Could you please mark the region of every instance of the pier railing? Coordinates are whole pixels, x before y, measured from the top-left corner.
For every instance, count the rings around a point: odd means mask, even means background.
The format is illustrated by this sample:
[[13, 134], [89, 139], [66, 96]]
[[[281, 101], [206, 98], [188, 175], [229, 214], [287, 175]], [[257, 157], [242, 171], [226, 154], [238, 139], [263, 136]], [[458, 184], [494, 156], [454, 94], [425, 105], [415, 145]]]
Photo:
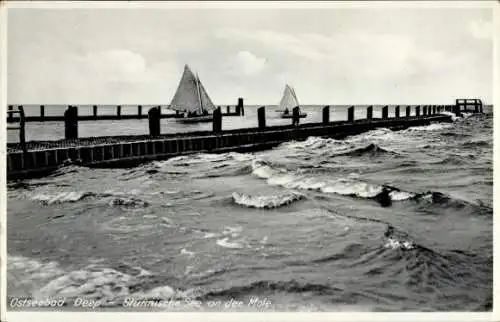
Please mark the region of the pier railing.
[[[123, 114], [123, 105], [109, 106], [104, 106], [92, 105], [92, 115], [77, 115], [77, 121], [95, 121], [118, 120], [148, 119], [147, 111], [145, 111], [145, 106], [141, 105], [131, 106], [127, 104], [127, 107], [136, 107], [136, 113], [131, 113]], [[65, 121], [66, 117], [63, 115], [47, 115], [46, 111], [47, 105], [38, 105], [39, 112], [38, 115], [29, 115], [25, 116], [25, 122], [42, 122]], [[229, 105], [219, 106], [223, 116], [240, 116], [244, 115], [244, 110], [243, 99], [239, 97], [237, 105]], [[175, 111], [171, 113], [160, 113], [160, 118], [164, 119], [173, 118], [180, 118], [184, 116], [180, 113]], [[7, 118], [7, 123], [19, 122], [19, 117], [11, 115]], [[111, 108], [115, 109], [113, 114], [99, 114], [99, 110], [108, 110]], [[76, 109], [78, 112], [78, 105], [68, 105], [66, 110], [69, 109]], [[23, 107], [23, 105], [8, 105], [9, 110], [13, 110], [14, 107]], [[155, 105], [154, 108], [159, 108], [161, 112], [161, 105]], [[166, 106], [167, 110], [170, 106]]]
[[[220, 106], [213, 112], [212, 131], [166, 134], [161, 133], [160, 119], [164, 116], [161, 113], [161, 107], [151, 107], [145, 116], [149, 119], [149, 132], [143, 135], [123, 136], [111, 136], [114, 138], [126, 139], [131, 138], [165, 137], [190, 135], [195, 133], [199, 133], [205, 135], [208, 133], [228, 133], [241, 131], [241, 129], [231, 130], [222, 129], [222, 118], [226, 115], [221, 112]], [[417, 117], [439, 114], [446, 111], [459, 115], [463, 112], [469, 111], [469, 106], [461, 101], [457, 100], [457, 105], [440, 105], [394, 106], [393, 118], [409, 118], [412, 114]], [[64, 113], [64, 129], [65, 137], [60, 139], [65, 141], [78, 140], [81, 142], [86, 138], [79, 138], [78, 133], [78, 123], [81, 119], [78, 115], [78, 110], [76, 106], [69, 106]], [[373, 111], [373, 106], [363, 107], [355, 106], [347, 107], [347, 122], [354, 122], [355, 109], [366, 108], [366, 120], [374, 120]], [[300, 124], [300, 126], [306, 128], [320, 124], [326, 125], [332, 123], [330, 120], [330, 112], [331, 106], [328, 105], [322, 108], [322, 121], [319, 123], [308, 123]], [[266, 128], [266, 108], [263, 106], [257, 109], [257, 125], [256, 130], [262, 130]], [[389, 105], [381, 107], [381, 119], [389, 119]], [[473, 104], [474, 110], [482, 112], [482, 105], [478, 105], [478, 100], [463, 100], [469, 104]], [[24, 126], [26, 118], [23, 113], [22, 119], [17, 118], [23, 126], [20, 142], [24, 142], [25, 131]], [[299, 126], [300, 121], [300, 117], [296, 114], [291, 120], [290, 126]], [[12, 121], [14, 113], [21, 113], [14, 110], [9, 105], [8, 119]], [[20, 149], [20, 143], [8, 143], [8, 149]], [[288, 128], [287, 124], [280, 126], [273, 126], [273, 128]], [[239, 108], [236, 113], [242, 113], [243, 108]], [[19, 111], [24, 111], [22, 106], [19, 106]], [[37, 141], [37, 146], [43, 142]], [[342, 121], [332, 122], [337, 124]], [[97, 139], [93, 136], [91, 140]], [[250, 128], [244, 130], [253, 130]], [[29, 145], [33, 146], [34, 142]], [[242, 105], [242, 101], [238, 102]]]

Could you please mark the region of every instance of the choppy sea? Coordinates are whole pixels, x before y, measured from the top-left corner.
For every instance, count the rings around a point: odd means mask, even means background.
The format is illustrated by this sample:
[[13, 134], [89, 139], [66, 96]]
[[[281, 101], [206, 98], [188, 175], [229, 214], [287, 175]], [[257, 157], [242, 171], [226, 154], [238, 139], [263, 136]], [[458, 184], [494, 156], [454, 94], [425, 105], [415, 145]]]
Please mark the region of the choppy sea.
[[[493, 116], [489, 115], [459, 117], [451, 124], [435, 124], [398, 131], [379, 129], [340, 140], [312, 137], [300, 142], [287, 142], [271, 150], [252, 153], [199, 154], [152, 162], [128, 169], [101, 169], [72, 166], [63, 167], [48, 177], [8, 182], [8, 303], [15, 303], [14, 299], [64, 299], [66, 310], [74, 309], [76, 299], [96, 300], [100, 309], [122, 309], [127, 300], [129, 310], [136, 310], [131, 301], [164, 301], [159, 310], [216, 310], [305, 311], [488, 311], [492, 309], [493, 251]], [[36, 128], [42, 137], [55, 138], [57, 134], [49, 126]], [[193, 305], [169, 306], [166, 301], [176, 301]]]

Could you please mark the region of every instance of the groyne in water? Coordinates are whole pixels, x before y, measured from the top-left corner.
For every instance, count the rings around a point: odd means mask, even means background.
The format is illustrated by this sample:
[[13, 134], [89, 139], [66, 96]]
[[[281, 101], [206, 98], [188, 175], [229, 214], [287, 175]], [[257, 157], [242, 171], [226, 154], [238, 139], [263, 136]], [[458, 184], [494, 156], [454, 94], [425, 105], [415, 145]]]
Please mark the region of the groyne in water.
[[388, 128], [393, 130], [404, 129], [410, 127], [427, 125], [437, 122], [452, 122], [452, 115], [438, 114], [438, 109], [434, 109], [436, 114], [426, 112], [426, 115], [393, 117], [389, 119], [387, 113], [383, 113], [383, 118], [375, 119], [353, 120], [353, 108], [349, 108], [347, 121], [331, 122], [324, 119], [322, 123], [265, 127], [265, 112], [259, 113], [259, 123], [260, 127], [252, 128], [222, 131], [219, 121], [214, 118], [214, 130], [210, 131], [175, 134], [128, 136], [97, 137], [65, 139], [56, 141], [27, 141], [23, 147], [20, 143], [8, 144], [7, 163], [7, 176], [9, 180], [49, 173], [61, 166], [68, 164], [75, 164], [94, 167], [124, 167], [136, 165], [146, 161], [166, 159], [171, 157], [202, 152], [209, 153], [236, 151], [240, 152], [265, 149], [290, 140], [302, 140], [311, 136], [340, 138], [365, 132], [378, 128]]

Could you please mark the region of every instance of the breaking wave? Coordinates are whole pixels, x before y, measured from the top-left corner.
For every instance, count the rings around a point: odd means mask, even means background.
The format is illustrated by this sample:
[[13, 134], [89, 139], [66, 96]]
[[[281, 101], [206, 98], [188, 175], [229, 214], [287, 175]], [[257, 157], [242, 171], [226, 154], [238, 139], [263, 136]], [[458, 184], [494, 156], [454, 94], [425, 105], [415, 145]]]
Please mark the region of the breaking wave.
[[[305, 175], [296, 174], [280, 169], [275, 169], [263, 161], [255, 160], [252, 164], [253, 170], [253, 174], [259, 178], [266, 179], [269, 185], [277, 185], [289, 189], [312, 190], [327, 193], [334, 193], [342, 195], [354, 196], [364, 198], [373, 198], [384, 191], [384, 186], [365, 182], [351, 178], [328, 179], [312, 177]], [[411, 198], [414, 194], [397, 190], [393, 188], [390, 192], [392, 200], [403, 200]]]
[[76, 202], [84, 199], [92, 197], [96, 197], [96, 193], [86, 192], [75, 192], [71, 191], [69, 192], [61, 192], [57, 194], [48, 194], [42, 193], [33, 195], [31, 199], [35, 201], [38, 201], [43, 204], [48, 205], [66, 203]]
[[[333, 193], [334, 194], [370, 199], [375, 199], [384, 203], [392, 201], [402, 201], [409, 200], [426, 202], [460, 208], [467, 206], [478, 206], [462, 200], [454, 199], [440, 192], [435, 191], [419, 192], [405, 191], [395, 187], [387, 185], [367, 182], [354, 178], [346, 178], [328, 179], [287, 171], [283, 169], [273, 167], [264, 161], [260, 160], [255, 160], [252, 164], [253, 169], [253, 174], [259, 178], [267, 180], [268, 185], [275, 185], [294, 190], [306, 190], [315, 191], [327, 194]], [[254, 197], [237, 196], [239, 201], [247, 200], [252, 203], [259, 203]]]
[[448, 123], [435, 123], [429, 125], [423, 126], [411, 127], [407, 129], [402, 131], [402, 133], [408, 132], [419, 131], [436, 131], [451, 128], [453, 127], [453, 125]]
[[129, 196], [134, 194], [134, 190], [128, 193], [110, 192], [99, 193], [89, 192], [80, 192], [71, 191], [67, 192], [52, 193], [52, 194], [43, 192], [39, 193], [28, 194], [28, 196], [31, 200], [39, 202], [44, 205], [51, 205], [69, 203], [73, 203], [89, 199], [102, 199], [109, 200], [108, 204], [111, 206], [136, 207], [145, 207], [149, 205], [148, 202]]
[[386, 154], [397, 155], [397, 153], [392, 151], [387, 150], [378, 146], [378, 145], [372, 143], [372, 144], [367, 145], [366, 147], [356, 148], [350, 151], [339, 153], [335, 155], [338, 156], [351, 156], [355, 157], [366, 156], [376, 156]]
[[19, 256], [9, 256], [8, 265], [9, 282], [13, 284], [25, 284], [24, 292], [16, 295], [42, 301], [47, 298], [66, 298], [67, 302], [83, 296], [87, 300], [99, 301], [101, 306], [116, 306], [127, 297], [132, 297], [145, 299], [152, 298], [160, 298], [164, 299], [175, 298], [182, 298], [187, 296], [187, 292], [168, 285], [168, 280], [159, 277], [140, 267], [124, 264], [119, 264], [115, 266], [105, 266], [98, 260], [79, 269], [68, 271], [55, 262], [45, 263]]
[[286, 205], [288, 205], [296, 201], [303, 199], [305, 196], [302, 194], [294, 192], [284, 193], [276, 195], [266, 196], [251, 196], [235, 192], [232, 195], [233, 201], [237, 204], [253, 208], [262, 208], [266, 209], [277, 208]]

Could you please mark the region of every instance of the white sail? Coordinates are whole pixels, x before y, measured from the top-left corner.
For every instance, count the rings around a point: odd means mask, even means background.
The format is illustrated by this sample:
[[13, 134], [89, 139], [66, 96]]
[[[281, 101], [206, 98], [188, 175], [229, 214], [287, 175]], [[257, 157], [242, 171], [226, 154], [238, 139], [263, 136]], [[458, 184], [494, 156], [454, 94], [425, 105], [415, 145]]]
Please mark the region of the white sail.
[[284, 91], [282, 99], [281, 98], [279, 109], [282, 110], [288, 109], [291, 112], [293, 108], [299, 106], [299, 103], [296, 96], [295, 92], [293, 88], [287, 84]]
[[202, 109], [207, 111], [210, 112], [216, 109], [216, 108], [209, 96], [206, 90], [201, 82], [198, 77], [198, 81], [200, 92], [200, 96]]
[[202, 114], [204, 110], [211, 111], [215, 109], [214, 105], [208, 95], [205, 89], [201, 83], [198, 77], [196, 77], [190, 69], [188, 65], [185, 65], [184, 71], [180, 81], [179, 85], [170, 105], [170, 109], [182, 112], [188, 112]]

